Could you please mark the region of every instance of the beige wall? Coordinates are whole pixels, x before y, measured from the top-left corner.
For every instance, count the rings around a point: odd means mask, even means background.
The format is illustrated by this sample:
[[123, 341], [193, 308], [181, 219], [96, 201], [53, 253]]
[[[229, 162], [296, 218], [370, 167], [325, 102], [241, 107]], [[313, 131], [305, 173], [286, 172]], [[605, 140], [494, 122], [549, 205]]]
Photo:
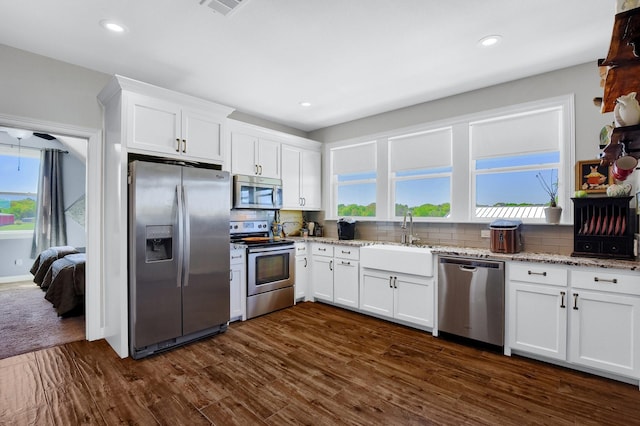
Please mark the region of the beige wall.
[[102, 113], [96, 96], [111, 78], [109, 75], [2, 45], [0, 45], [0, 98], [0, 114], [4, 114], [87, 128], [102, 129]]
[[309, 133], [309, 138], [323, 142], [331, 142], [349, 139], [420, 124], [527, 102], [569, 94], [575, 94], [576, 160], [597, 158], [600, 128], [613, 120], [612, 114], [601, 114], [593, 102], [593, 97], [602, 96], [603, 90], [599, 87], [600, 79], [596, 61], [482, 89], [430, 102], [423, 103], [412, 106], [318, 130]]

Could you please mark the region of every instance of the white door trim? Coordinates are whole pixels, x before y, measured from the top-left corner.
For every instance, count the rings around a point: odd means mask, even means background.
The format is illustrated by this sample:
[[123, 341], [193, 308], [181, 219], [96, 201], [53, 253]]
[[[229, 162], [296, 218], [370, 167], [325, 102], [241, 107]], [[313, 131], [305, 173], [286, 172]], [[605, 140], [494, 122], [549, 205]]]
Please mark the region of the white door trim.
[[102, 186], [103, 173], [102, 166], [103, 140], [102, 130], [52, 122], [31, 118], [0, 114], [0, 126], [13, 127], [46, 133], [82, 138], [87, 140], [86, 189], [87, 212], [86, 247], [87, 259], [85, 272], [86, 276], [85, 300], [86, 338], [91, 341], [104, 338], [105, 332], [105, 324], [104, 287], [102, 269]]

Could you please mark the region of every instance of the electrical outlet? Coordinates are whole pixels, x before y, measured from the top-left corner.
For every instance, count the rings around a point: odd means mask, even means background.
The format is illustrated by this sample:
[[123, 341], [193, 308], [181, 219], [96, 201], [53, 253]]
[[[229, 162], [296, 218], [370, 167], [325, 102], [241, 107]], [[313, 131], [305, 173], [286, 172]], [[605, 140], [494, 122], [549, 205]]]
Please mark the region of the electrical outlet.
[[481, 238], [490, 238], [490, 230], [486, 229], [482, 229], [481, 232]]

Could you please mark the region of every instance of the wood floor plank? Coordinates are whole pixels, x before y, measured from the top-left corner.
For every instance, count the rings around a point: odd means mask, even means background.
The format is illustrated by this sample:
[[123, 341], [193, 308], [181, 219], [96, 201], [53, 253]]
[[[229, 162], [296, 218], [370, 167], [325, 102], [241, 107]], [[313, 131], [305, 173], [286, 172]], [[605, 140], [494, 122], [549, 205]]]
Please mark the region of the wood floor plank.
[[0, 394], [0, 418], [10, 418], [28, 412], [38, 416], [42, 413], [41, 408], [46, 407], [47, 403], [36, 359], [34, 355], [19, 355], [17, 361], [3, 363], [0, 367], [0, 383], [2, 387]]
[[507, 357], [502, 354], [434, 337], [428, 333], [319, 303], [307, 303], [244, 322], [232, 323], [226, 333], [140, 360], [120, 359], [104, 341], [72, 343], [32, 354], [0, 360], [0, 424], [117, 424], [312, 425], [429, 424], [548, 425], [581, 424], [632, 425], [640, 418], [640, 393], [635, 386], [517, 356]]
[[235, 398], [231, 396], [228, 396], [223, 399], [202, 409], [203, 413], [212, 424], [224, 426], [229, 425], [236, 425], [240, 426], [253, 425], [257, 426], [266, 425], [261, 418], [257, 416]]

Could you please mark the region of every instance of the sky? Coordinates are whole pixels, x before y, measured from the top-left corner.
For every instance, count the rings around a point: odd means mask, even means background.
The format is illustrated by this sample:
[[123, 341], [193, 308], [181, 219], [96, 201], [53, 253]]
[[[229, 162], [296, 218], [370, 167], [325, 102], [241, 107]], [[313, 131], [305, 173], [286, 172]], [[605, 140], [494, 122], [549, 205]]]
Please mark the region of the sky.
[[[15, 156], [10, 156], [0, 155], [0, 192], [24, 192], [33, 193], [37, 192], [37, 183], [39, 171], [40, 158], [33, 158], [25, 157], [19, 158]], [[18, 171], [18, 164], [20, 161], [20, 171]]]
[[[477, 198], [480, 205], [492, 205], [503, 202], [520, 203], [527, 203], [543, 205], [549, 202], [549, 196], [544, 190], [535, 175], [537, 171], [516, 173], [502, 174], [482, 175], [478, 178], [482, 185], [478, 190]], [[401, 184], [402, 189], [397, 197], [399, 202], [414, 207], [425, 203], [424, 192], [428, 191], [430, 204], [441, 204], [449, 201], [449, 187], [444, 179], [434, 179], [434, 184], [423, 187], [421, 181], [406, 181]], [[352, 203], [366, 205], [375, 202], [376, 193], [374, 184], [358, 185], [341, 187], [338, 202], [344, 204]], [[550, 171], [544, 174], [546, 180], [549, 181]]]

